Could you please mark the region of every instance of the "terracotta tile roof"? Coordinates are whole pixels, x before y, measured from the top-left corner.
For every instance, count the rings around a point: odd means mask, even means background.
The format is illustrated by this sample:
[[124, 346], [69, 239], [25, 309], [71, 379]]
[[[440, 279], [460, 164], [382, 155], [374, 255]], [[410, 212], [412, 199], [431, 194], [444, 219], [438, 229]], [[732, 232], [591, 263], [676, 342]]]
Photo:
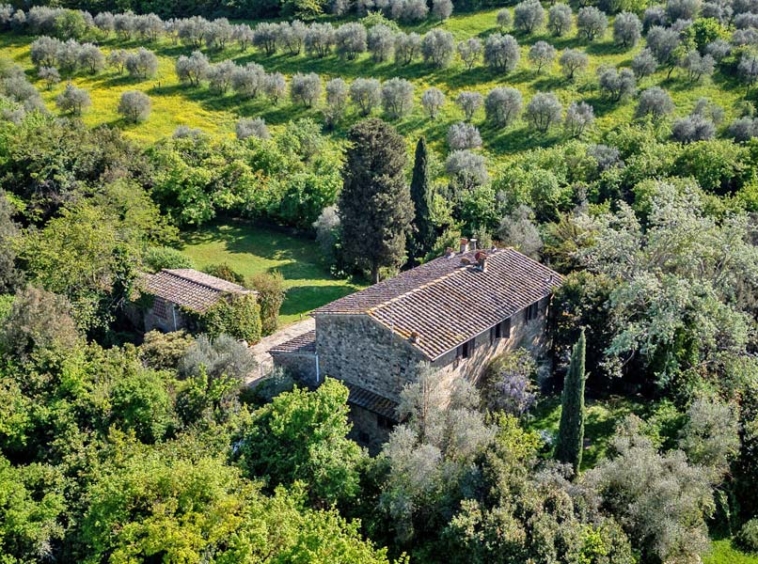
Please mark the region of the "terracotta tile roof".
[[253, 291], [222, 279], [191, 269], [165, 269], [155, 274], [146, 274], [141, 280], [140, 286], [143, 291], [171, 302], [198, 312], [203, 312], [213, 305], [225, 294], [244, 294], [255, 293]]
[[550, 294], [562, 283], [562, 278], [558, 273], [512, 249], [487, 250], [487, 270], [483, 272], [473, 266], [462, 265], [462, 259], [475, 264], [474, 252], [439, 258], [361, 291], [314, 310], [313, 315], [368, 315], [408, 340], [415, 331], [418, 338], [414, 345], [427, 359], [434, 360], [457, 346]]
[[298, 354], [315, 354], [316, 350], [315, 342], [316, 334], [315, 329], [298, 336], [290, 340], [271, 348], [268, 352], [271, 354], [281, 353]]
[[393, 421], [397, 422], [397, 418], [396, 409], [398, 404], [395, 402], [382, 396], [343, 380], [340, 380], [349, 390], [348, 404], [356, 405], [385, 417]]

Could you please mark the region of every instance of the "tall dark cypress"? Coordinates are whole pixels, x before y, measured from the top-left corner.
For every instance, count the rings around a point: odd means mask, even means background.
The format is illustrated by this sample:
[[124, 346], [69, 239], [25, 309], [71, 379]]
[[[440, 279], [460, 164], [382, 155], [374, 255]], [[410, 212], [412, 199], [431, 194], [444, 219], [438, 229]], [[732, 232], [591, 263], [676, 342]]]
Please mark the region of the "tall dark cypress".
[[433, 191], [430, 176], [428, 155], [426, 141], [422, 136], [417, 143], [410, 191], [415, 210], [413, 223], [414, 231], [409, 240], [409, 258], [415, 263], [432, 250], [436, 237], [435, 227], [432, 221], [431, 214]]
[[580, 337], [573, 349], [569, 368], [565, 378], [562, 396], [562, 411], [555, 453], [555, 457], [558, 461], [570, 464], [577, 473], [581, 463], [584, 437], [585, 407], [584, 401], [585, 387], [585, 363], [586, 341], [583, 328]]
[[367, 119], [353, 126], [348, 135], [349, 147], [343, 172], [343, 189], [340, 196], [339, 207], [342, 235], [342, 252], [346, 262], [371, 271], [372, 278], [375, 283], [379, 281], [380, 268], [401, 265], [405, 256], [406, 236], [410, 232], [413, 215], [413, 205], [403, 171], [407, 161], [405, 141], [392, 126], [379, 119]]

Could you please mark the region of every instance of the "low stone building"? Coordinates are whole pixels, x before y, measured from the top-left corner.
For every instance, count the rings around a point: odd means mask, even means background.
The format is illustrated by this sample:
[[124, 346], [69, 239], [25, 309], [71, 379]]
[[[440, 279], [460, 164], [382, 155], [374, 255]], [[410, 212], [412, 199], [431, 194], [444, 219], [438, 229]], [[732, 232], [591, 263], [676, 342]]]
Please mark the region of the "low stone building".
[[189, 317], [184, 313], [188, 310], [197, 313], [203, 313], [221, 300], [235, 295], [254, 294], [254, 291], [193, 269], [165, 269], [155, 274], [147, 274], [140, 279], [139, 286], [141, 293], [153, 297], [150, 305], [144, 310], [144, 331], [158, 330], [164, 332], [169, 332], [185, 329], [191, 329]]
[[539, 354], [549, 343], [546, 327], [547, 312], [554, 289], [562, 283], [561, 276], [547, 267], [510, 248], [472, 251], [464, 240], [460, 253], [453, 252], [366, 289], [314, 310], [316, 330], [270, 350], [275, 363], [310, 385], [316, 385], [327, 375], [343, 381], [349, 389], [354, 424], [364, 442], [381, 443], [396, 420], [395, 411], [403, 386], [415, 379], [420, 361], [428, 362], [449, 387], [459, 377], [476, 382], [485, 366], [493, 357], [523, 344]]

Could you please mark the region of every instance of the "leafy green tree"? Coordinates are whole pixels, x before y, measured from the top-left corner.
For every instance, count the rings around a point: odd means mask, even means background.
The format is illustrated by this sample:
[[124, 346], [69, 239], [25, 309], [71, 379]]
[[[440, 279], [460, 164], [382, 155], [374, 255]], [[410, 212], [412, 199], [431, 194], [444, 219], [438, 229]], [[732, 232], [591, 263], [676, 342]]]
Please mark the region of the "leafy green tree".
[[570, 365], [565, 378], [562, 399], [562, 409], [555, 453], [555, 457], [558, 461], [570, 464], [576, 474], [579, 470], [583, 452], [585, 412], [584, 402], [585, 384], [585, 361], [586, 341], [584, 331], [582, 331], [572, 353]]
[[352, 127], [347, 137], [350, 143], [343, 172], [344, 184], [339, 203], [339, 211], [343, 236], [342, 251], [347, 262], [370, 270], [372, 279], [376, 284], [380, 279], [380, 268], [385, 267], [395, 267], [402, 263], [405, 250], [406, 235], [410, 230], [413, 213], [413, 204], [403, 170], [406, 163], [405, 142], [393, 127], [378, 119], [367, 119]]
[[0, 191], [0, 294], [13, 292], [19, 286], [23, 280], [23, 272], [15, 265], [16, 252], [14, 248], [14, 242], [20, 235], [20, 231], [19, 227], [13, 220], [13, 216], [15, 212], [10, 203], [5, 192]]
[[197, 317], [201, 329], [213, 338], [225, 334], [245, 341], [250, 344], [258, 342], [261, 336], [261, 324], [260, 307], [254, 294], [245, 294], [232, 296], [220, 300]]
[[414, 208], [413, 232], [408, 241], [408, 253], [410, 258], [417, 261], [427, 255], [434, 246], [436, 238], [436, 227], [432, 218], [433, 196], [433, 189], [429, 163], [428, 148], [425, 140], [422, 136], [417, 143], [412, 178], [410, 188], [410, 193]]
[[140, 369], [127, 373], [114, 384], [110, 397], [111, 407], [111, 424], [124, 431], [133, 431], [140, 441], [150, 444], [161, 440], [167, 436], [175, 425], [173, 403], [168, 391], [168, 383], [164, 373], [147, 369]]
[[243, 440], [242, 453], [242, 464], [254, 476], [266, 477], [270, 486], [281, 484], [291, 485], [298, 481], [305, 483], [310, 501], [318, 505], [329, 505], [354, 498], [359, 493], [359, 465], [364, 456], [359, 446], [347, 437], [351, 427], [348, 421], [347, 388], [336, 380], [328, 378], [317, 390], [310, 392], [297, 388], [291, 392], [282, 393], [254, 414], [253, 423]]

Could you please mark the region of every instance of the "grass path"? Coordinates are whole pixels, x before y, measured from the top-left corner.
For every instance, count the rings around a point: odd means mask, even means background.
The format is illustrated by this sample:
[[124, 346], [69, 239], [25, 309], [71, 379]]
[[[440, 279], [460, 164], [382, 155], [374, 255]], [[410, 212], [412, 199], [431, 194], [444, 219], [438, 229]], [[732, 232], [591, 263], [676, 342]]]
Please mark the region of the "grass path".
[[284, 278], [287, 295], [281, 310], [281, 325], [297, 322], [313, 309], [362, 288], [346, 280], [334, 278], [319, 258], [321, 254], [315, 242], [258, 226], [237, 224], [211, 226], [185, 235], [183, 252], [192, 259], [196, 268], [201, 269], [210, 264], [227, 263], [235, 270], [247, 277], [263, 272], [280, 271]]

